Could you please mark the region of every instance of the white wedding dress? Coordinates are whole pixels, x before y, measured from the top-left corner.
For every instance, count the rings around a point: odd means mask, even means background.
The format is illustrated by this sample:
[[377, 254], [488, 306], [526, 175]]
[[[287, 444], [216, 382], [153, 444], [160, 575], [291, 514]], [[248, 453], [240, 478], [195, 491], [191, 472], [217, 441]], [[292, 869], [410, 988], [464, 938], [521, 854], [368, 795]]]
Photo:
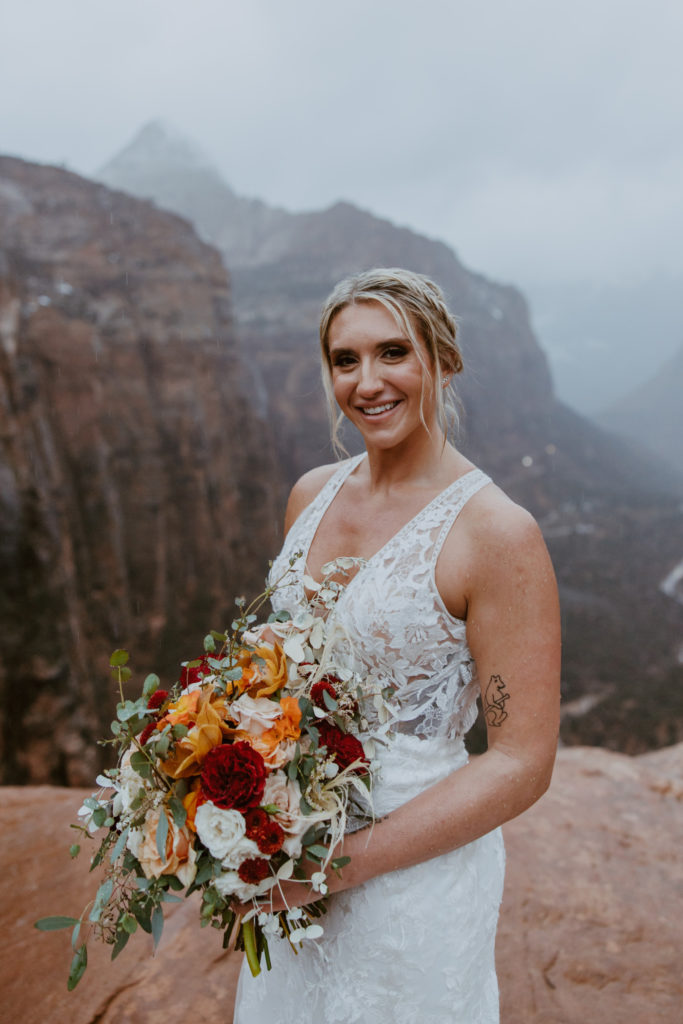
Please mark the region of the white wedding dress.
[[[245, 961], [240, 978], [234, 1024], [495, 1024], [499, 1019], [494, 943], [504, 874], [504, 851], [500, 828], [446, 855], [374, 878], [359, 887], [332, 896], [328, 913], [320, 919], [325, 935], [316, 941], [304, 940], [296, 957], [285, 940], [269, 940], [273, 968], [252, 979]], [[435, 585], [435, 564], [446, 536], [465, 502], [490, 480], [475, 469], [453, 483], [421, 511], [360, 568], [342, 592], [333, 612], [349, 637], [349, 653], [366, 678], [395, 686], [395, 716], [383, 743], [376, 744], [381, 771], [373, 786], [373, 806], [379, 818], [467, 763], [463, 737], [475, 720], [478, 689], [474, 664], [466, 642], [465, 622], [449, 615]], [[293, 525], [272, 570], [272, 579], [282, 574], [296, 551], [303, 552], [288, 583], [277, 590], [272, 605], [293, 611], [305, 603], [303, 567], [318, 524], [343, 483], [364, 455], [345, 461]]]

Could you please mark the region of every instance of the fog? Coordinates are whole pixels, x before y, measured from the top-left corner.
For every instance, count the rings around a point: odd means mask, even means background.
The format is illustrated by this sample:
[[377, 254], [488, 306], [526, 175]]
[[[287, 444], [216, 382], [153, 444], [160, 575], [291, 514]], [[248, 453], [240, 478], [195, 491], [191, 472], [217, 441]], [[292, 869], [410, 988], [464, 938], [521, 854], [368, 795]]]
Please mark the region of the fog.
[[121, 0], [114, 6], [76, 0], [61, 6], [50, 0], [25, 0], [2, 13], [0, 83], [6, 101], [0, 114], [0, 150], [92, 174], [152, 118], [161, 117], [202, 146], [237, 192], [294, 210], [321, 208], [341, 198], [452, 245], [465, 263], [493, 278], [517, 284], [529, 297], [535, 325], [550, 359], [559, 393], [583, 411], [596, 411], [645, 377], [683, 341], [680, 295], [683, 283], [683, 73], [680, 59], [683, 7], [674, 0], [655, 0], [646, 6], [582, 0], [565, 5], [541, 0], [394, 3], [351, 0], [335, 7], [305, 0], [234, 3], [215, 0]]

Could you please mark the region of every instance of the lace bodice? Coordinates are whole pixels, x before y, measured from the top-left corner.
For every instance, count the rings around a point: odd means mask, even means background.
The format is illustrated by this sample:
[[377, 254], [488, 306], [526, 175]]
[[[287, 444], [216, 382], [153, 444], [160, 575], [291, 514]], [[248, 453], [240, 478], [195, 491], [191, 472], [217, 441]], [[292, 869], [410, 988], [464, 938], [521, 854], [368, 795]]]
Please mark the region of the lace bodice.
[[[390, 687], [393, 693], [389, 706], [393, 716], [384, 731], [408, 733], [425, 738], [462, 738], [475, 720], [478, 689], [475, 666], [466, 641], [466, 622], [449, 615], [435, 583], [435, 565], [449, 530], [468, 499], [490, 480], [484, 473], [475, 469], [465, 474], [438, 495], [359, 568], [341, 594], [331, 614], [340, 629], [341, 657], [363, 677], [371, 692]], [[304, 582], [306, 559], [317, 528], [342, 485], [364, 455], [345, 461], [293, 524], [270, 574], [273, 581], [281, 576], [297, 552], [301, 552], [291, 572], [273, 595], [274, 610], [286, 609], [293, 614], [307, 603]], [[383, 731], [378, 721], [373, 721], [371, 703], [369, 718], [375, 732]]]

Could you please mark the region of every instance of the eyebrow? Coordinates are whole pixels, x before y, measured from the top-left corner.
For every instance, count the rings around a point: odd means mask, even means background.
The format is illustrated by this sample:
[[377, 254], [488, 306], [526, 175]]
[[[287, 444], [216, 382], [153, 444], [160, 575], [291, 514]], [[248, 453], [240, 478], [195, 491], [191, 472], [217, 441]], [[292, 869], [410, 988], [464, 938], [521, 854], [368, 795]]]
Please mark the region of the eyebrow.
[[[412, 347], [412, 342], [406, 335], [396, 336], [397, 337], [383, 339], [375, 344], [374, 348], [382, 348], [397, 344], [405, 344]], [[352, 353], [354, 349], [348, 346], [337, 346], [331, 343], [329, 350], [330, 355], [335, 354], [341, 354]]]

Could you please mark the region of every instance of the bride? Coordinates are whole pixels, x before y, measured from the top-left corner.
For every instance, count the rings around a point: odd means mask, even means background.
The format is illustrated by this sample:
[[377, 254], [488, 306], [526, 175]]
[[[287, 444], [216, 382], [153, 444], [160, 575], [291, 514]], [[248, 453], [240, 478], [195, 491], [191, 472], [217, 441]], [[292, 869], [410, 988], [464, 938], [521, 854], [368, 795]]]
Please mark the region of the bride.
[[[274, 578], [296, 552], [302, 551], [293, 580], [275, 594], [274, 607], [295, 610], [307, 602], [304, 575], [320, 580], [325, 562], [351, 555], [358, 565], [332, 613], [344, 628], [349, 657], [365, 676], [392, 686], [393, 724], [377, 750], [381, 769], [373, 790], [375, 827], [346, 834], [343, 853], [352, 859], [340, 877], [327, 878], [332, 895], [321, 941], [304, 943], [295, 959], [285, 940], [270, 942], [273, 968], [254, 979], [242, 968], [234, 1024], [386, 1024], [493, 1024], [499, 1020], [494, 944], [505, 867], [500, 825], [525, 810], [542, 795], [551, 780], [558, 728], [560, 636], [556, 583], [539, 527], [447, 440], [451, 380], [462, 368], [454, 321], [437, 286], [423, 276], [400, 269], [376, 269], [341, 281], [324, 306], [320, 330], [324, 380], [333, 411], [333, 438], [342, 415], [358, 428], [366, 446], [363, 455], [310, 471], [296, 483], [287, 506], [284, 547], [273, 567]], [[468, 760], [463, 740], [475, 717], [479, 695], [487, 725], [488, 750]], [[289, 881], [282, 894], [290, 907], [320, 898], [310, 885]]]

